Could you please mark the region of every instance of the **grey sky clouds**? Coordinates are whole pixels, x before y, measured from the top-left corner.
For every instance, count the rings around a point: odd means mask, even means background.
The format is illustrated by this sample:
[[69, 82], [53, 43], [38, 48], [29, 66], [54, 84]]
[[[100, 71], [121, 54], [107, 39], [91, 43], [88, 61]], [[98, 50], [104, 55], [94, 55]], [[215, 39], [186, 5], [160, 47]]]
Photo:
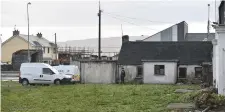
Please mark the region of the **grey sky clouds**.
[[[215, 13], [214, 6], [215, 1], [205, 0], [196, 0], [192, 1], [186, 0], [173, 0], [165, 1], [167, 0], [152, 1], [148, 0], [144, 1], [134, 0], [101, 0], [101, 6], [103, 11], [102, 20], [102, 31], [103, 37], [121, 36], [121, 30], [120, 26], [122, 23], [125, 34], [134, 35], [134, 36], [143, 35], [150, 35], [159, 31], [169, 26], [184, 20], [189, 24], [189, 31], [194, 32], [206, 32], [207, 14], [207, 3], [211, 4], [210, 18], [213, 22], [215, 19]], [[55, 32], [60, 36], [59, 41], [74, 40], [78, 39], [93, 38], [97, 38], [98, 34], [98, 19], [97, 15], [98, 9], [98, 1], [94, 0], [86, 1], [88, 0], [80, 1], [76, 0], [74, 1], [70, 0], [66, 1], [53, 0], [43, 1], [37, 1], [31, 0], [31, 6], [29, 6], [30, 18], [30, 30], [32, 34], [36, 34], [38, 32], [43, 32], [43, 36], [53, 41], [52, 36]], [[22, 34], [26, 34], [27, 32], [26, 4], [29, 1], [21, 0], [2, 0], [1, 3], [1, 32], [3, 40], [5, 40], [11, 36], [15, 24]], [[219, 0], [216, 4], [219, 5]], [[150, 22], [152, 21], [159, 21], [157, 22]]]

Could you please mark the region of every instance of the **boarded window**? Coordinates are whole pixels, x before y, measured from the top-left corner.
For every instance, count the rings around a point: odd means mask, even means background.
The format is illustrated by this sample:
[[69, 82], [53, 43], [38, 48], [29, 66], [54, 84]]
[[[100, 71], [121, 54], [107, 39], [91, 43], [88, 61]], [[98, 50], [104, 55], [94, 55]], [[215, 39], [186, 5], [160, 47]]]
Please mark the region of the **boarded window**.
[[202, 67], [195, 67], [195, 77], [197, 78], [201, 78], [202, 74]]
[[154, 71], [155, 75], [165, 75], [165, 66], [163, 65], [155, 65], [154, 67]]
[[187, 68], [179, 68], [179, 78], [186, 78], [187, 72]]

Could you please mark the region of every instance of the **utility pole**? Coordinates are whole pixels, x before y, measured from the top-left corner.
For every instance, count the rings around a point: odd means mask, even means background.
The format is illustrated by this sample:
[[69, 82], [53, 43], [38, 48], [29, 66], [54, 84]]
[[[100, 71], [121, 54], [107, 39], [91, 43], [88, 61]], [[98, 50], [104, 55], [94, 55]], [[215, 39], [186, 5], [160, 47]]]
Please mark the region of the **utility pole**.
[[99, 20], [99, 32], [98, 36], [99, 36], [98, 43], [99, 47], [98, 45], [98, 57], [100, 61], [101, 57], [101, 13], [102, 13], [100, 5], [100, 0], [99, 3], [99, 10], [98, 14]]
[[57, 41], [56, 32], [55, 34], [55, 58], [57, 61], [57, 52], [58, 54], [57, 47]]
[[208, 4], [208, 17], [207, 30], [207, 40], [208, 40], [210, 28], [210, 17], [209, 19], [210, 15], [210, 4]]
[[28, 6], [32, 4], [30, 3], [31, 2], [27, 3], [27, 14], [28, 28], [28, 61], [30, 64], [31, 59], [30, 61], [30, 47], [29, 34], [29, 15]]
[[122, 37], [123, 35], [123, 27], [121, 23], [121, 27]]

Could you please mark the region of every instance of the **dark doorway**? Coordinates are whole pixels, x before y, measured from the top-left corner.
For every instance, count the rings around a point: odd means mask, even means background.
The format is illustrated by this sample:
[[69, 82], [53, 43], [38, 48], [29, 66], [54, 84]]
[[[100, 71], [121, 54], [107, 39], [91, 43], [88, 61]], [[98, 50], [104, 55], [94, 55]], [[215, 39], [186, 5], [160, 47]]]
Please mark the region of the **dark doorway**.
[[186, 78], [187, 74], [187, 68], [179, 68], [179, 78]]

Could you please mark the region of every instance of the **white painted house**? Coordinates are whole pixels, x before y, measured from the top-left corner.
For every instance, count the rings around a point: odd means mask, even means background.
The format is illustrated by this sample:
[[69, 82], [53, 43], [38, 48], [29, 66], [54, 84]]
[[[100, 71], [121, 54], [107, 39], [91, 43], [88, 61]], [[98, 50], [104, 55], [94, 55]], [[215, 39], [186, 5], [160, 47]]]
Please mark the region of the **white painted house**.
[[213, 25], [213, 26], [215, 29], [216, 34], [216, 38], [212, 41], [213, 45], [213, 75], [214, 85], [217, 89], [218, 87], [218, 93], [224, 95], [225, 95], [225, 43], [225, 15], [224, 17], [225, 11], [225, 1], [221, 1], [221, 3], [219, 7], [219, 23], [217, 25]]
[[[125, 80], [130, 81], [138, 77], [143, 77], [143, 82], [146, 83], [161, 83], [159, 84], [165, 83], [169, 84], [175, 83], [179, 80], [190, 80], [194, 79], [200, 80], [203, 75], [205, 71], [203, 64], [206, 63], [212, 63], [212, 54], [213, 46], [211, 42], [207, 41], [197, 41], [193, 42], [185, 41], [180, 42], [170, 41], [141, 41], [132, 42], [123, 38], [124, 41], [119, 54], [118, 63], [120, 66], [119, 71], [122, 66], [125, 70], [126, 74]], [[160, 71], [164, 71], [163, 76], [158, 76], [156, 71]], [[153, 60], [151, 61], [143, 62], [143, 60]], [[171, 76], [168, 82], [167, 76]], [[177, 60], [176, 63], [171, 61], [172, 60]], [[160, 64], [159, 69], [156, 65]], [[211, 69], [211, 66], [207, 67]], [[175, 64], [177, 66], [174, 68]], [[210, 82], [212, 83], [212, 78]], [[176, 79], [175, 81], [172, 79]]]
[[164, 84], [173, 84], [177, 82], [177, 61], [179, 60], [143, 60], [143, 83]]

